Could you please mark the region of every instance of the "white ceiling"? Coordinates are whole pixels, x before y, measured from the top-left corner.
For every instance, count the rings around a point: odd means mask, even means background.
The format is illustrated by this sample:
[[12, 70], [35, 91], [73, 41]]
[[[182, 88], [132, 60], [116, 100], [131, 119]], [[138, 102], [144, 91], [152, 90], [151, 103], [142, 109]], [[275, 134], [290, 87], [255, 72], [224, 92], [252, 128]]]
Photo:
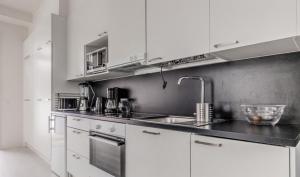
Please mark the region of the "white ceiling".
[[29, 13], [33, 14], [38, 8], [40, 4], [41, 0], [0, 0], [0, 5], [2, 5], [18, 10]]

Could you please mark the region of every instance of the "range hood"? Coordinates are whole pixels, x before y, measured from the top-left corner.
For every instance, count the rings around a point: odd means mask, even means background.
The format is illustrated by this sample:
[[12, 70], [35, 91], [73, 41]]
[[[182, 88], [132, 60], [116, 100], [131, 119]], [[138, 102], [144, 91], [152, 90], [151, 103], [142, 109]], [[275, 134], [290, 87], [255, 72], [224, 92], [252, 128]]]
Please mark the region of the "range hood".
[[111, 67], [108, 68], [109, 71], [119, 72], [128, 73], [133, 73], [137, 70], [140, 69], [144, 69], [149, 67], [150, 66], [146, 65], [146, 61], [144, 58], [143, 60], [133, 61], [135, 62], [130, 62], [119, 65], [118, 65]]

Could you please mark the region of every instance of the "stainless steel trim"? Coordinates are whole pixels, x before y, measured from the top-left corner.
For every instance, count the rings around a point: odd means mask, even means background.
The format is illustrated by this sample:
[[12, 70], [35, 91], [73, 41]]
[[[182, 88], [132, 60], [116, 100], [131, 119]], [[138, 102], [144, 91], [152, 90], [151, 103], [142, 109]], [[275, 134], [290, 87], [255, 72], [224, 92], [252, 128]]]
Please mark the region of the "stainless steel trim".
[[102, 142], [108, 144], [115, 146], [117, 146], [117, 147], [122, 145], [126, 142], [123, 139], [114, 137], [112, 136], [101, 134], [95, 133], [91, 133], [91, 135], [89, 137], [90, 139]]
[[160, 135], [162, 133], [158, 132], [153, 132], [145, 130], [141, 131], [146, 134], [156, 135]]
[[236, 41], [229, 43], [223, 43], [215, 44], [214, 47], [217, 48], [229, 46], [239, 44], [240, 43], [237, 39]]
[[164, 58], [160, 57], [157, 57], [159, 58], [155, 58], [147, 60], [149, 62], [153, 62], [158, 60], [162, 60]]
[[202, 145], [210, 146], [217, 147], [221, 147], [224, 145], [220, 144], [214, 143], [205, 142], [197, 140], [195, 140], [194, 143]]
[[[51, 133], [52, 130], [54, 134], [56, 132], [55, 123], [56, 116], [54, 115], [52, 116], [48, 116], [48, 133]], [[52, 126], [53, 124], [53, 128]], [[53, 117], [55, 118], [52, 118]]]

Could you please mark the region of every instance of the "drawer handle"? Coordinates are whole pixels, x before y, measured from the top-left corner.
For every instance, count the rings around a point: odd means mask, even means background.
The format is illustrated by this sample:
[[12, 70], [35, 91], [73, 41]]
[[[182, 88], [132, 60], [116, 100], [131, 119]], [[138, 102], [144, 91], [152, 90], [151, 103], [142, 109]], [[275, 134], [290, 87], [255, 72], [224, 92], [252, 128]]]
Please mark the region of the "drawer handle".
[[73, 154], [73, 157], [76, 159], [80, 159], [80, 157], [75, 154]]
[[228, 43], [225, 43], [215, 44], [214, 47], [217, 48], [229, 46], [239, 44], [240, 43], [237, 39], [236, 41]]
[[149, 59], [148, 62], [153, 62], [158, 60], [162, 60], [163, 58], [162, 57], [158, 57], [158, 58]]
[[96, 127], [94, 127], [98, 130], [101, 129], [102, 126], [100, 125], [96, 125]]
[[209, 146], [220, 147], [224, 146], [221, 144], [210, 143], [196, 140], [194, 142], [197, 144]]
[[81, 119], [77, 118], [73, 118], [74, 121], [81, 121]]
[[162, 133], [158, 132], [153, 132], [145, 130], [143, 131], [142, 132], [146, 134], [156, 135], [160, 135]]
[[77, 134], [81, 134], [81, 132], [77, 131], [74, 130], [73, 133]]

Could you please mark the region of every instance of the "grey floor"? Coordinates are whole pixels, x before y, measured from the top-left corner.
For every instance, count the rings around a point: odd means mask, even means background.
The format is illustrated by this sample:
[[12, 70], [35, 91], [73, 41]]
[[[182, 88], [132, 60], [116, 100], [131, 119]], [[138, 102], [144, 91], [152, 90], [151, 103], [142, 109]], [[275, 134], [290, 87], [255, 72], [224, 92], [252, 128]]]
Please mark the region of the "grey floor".
[[17, 148], [19, 149], [0, 150], [0, 177], [57, 177], [51, 173], [50, 169], [48, 164], [46, 163], [35, 154], [31, 151], [25, 148]]

